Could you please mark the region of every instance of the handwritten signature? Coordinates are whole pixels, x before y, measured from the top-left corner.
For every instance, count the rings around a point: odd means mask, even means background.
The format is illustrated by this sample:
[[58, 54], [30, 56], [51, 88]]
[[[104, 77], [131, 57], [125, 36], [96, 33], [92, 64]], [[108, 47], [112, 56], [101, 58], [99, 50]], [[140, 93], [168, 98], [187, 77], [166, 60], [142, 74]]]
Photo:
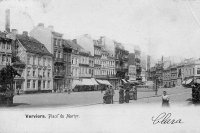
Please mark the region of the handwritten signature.
[[175, 119], [171, 118], [172, 114], [170, 113], [166, 113], [164, 112], [160, 114], [156, 117], [152, 117], [153, 124], [175, 124], [180, 123], [178, 124], [183, 123], [182, 120], [183, 119]]

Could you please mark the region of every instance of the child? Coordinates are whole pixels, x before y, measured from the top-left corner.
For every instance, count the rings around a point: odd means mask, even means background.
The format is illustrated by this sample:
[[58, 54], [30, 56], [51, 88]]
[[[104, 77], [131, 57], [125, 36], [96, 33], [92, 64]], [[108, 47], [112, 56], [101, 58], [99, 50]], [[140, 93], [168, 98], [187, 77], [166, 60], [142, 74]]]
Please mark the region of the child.
[[163, 91], [162, 100], [162, 106], [164, 107], [168, 107], [169, 105], [169, 96], [168, 96], [166, 91]]

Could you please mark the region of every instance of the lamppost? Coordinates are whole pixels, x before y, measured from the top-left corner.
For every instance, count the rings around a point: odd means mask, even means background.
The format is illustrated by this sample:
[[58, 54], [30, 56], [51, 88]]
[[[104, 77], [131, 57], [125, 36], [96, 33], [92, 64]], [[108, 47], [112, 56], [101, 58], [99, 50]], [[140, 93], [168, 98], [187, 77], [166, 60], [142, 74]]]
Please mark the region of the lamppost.
[[155, 95], [157, 95], [158, 89], [158, 76], [156, 74], [155, 79], [155, 85], [156, 83], [155, 88], [156, 86], [155, 91]]

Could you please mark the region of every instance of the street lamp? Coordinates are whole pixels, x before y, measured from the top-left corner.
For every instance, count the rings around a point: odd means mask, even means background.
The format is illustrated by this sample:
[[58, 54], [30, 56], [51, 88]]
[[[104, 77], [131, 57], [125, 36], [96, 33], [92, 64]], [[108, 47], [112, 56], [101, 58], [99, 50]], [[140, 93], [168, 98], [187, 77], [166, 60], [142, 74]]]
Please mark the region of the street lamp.
[[157, 95], [158, 89], [158, 76], [156, 76], [155, 79], [156, 86], [155, 91], [155, 95]]

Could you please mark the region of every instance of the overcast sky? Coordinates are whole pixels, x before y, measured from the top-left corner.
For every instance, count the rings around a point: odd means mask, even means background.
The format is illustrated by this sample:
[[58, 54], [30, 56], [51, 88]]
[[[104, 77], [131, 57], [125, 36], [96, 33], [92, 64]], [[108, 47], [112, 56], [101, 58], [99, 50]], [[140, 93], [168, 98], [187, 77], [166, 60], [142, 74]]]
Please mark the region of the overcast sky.
[[64, 34], [66, 39], [72, 39], [82, 34], [89, 34], [93, 37], [96, 38], [103, 35], [123, 43], [128, 50], [133, 51], [132, 45], [140, 45], [141, 50], [157, 58], [161, 58], [162, 55], [167, 56], [179, 56], [188, 58], [193, 57], [200, 57], [200, 0], [127, 0], [10, 0], [0, 2], [0, 30], [4, 30], [5, 20], [5, 15], [4, 13], [6, 8], [11, 8], [11, 28], [16, 28], [21, 32], [25, 30], [29, 31], [40, 22], [44, 23], [46, 26], [53, 25], [55, 30]]

